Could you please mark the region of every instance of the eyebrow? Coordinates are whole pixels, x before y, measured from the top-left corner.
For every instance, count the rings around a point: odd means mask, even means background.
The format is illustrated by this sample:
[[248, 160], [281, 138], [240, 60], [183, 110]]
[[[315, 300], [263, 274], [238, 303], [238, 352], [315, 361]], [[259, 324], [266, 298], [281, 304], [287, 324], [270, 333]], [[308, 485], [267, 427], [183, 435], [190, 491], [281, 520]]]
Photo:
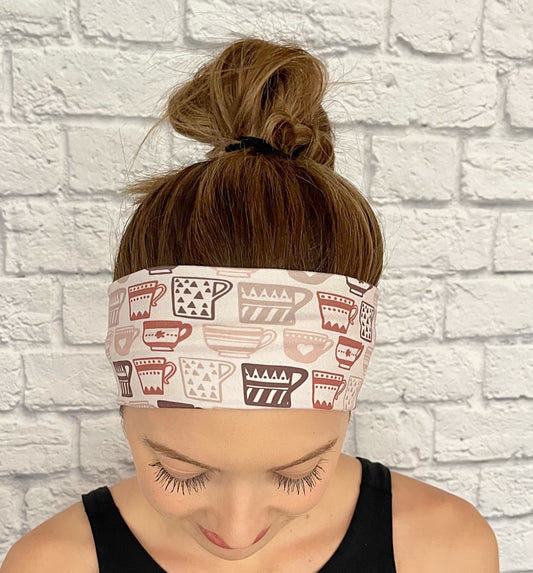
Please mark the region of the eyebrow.
[[[144, 434], [141, 434], [141, 441], [155, 451], [164, 455], [174, 460], [181, 461], [212, 471], [223, 471], [208, 465], [195, 460], [162, 444], [160, 444], [152, 440]], [[337, 442], [339, 438], [334, 438], [329, 442], [307, 454], [290, 463], [275, 467], [268, 470], [275, 472], [284, 470], [303, 463], [320, 455], [330, 450]]]

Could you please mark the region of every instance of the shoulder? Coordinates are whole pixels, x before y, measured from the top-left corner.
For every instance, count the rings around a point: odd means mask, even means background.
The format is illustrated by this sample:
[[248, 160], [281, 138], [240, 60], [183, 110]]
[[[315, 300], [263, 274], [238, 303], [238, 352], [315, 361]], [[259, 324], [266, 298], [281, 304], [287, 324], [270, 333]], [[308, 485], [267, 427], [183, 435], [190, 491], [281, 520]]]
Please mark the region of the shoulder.
[[464, 499], [443, 490], [404, 475], [391, 471], [393, 518], [393, 542], [398, 573], [422, 570], [428, 573], [443, 573], [451, 571], [455, 573], [499, 573], [499, 561], [497, 540], [493, 530], [487, 521], [473, 505]]
[[44, 522], [21, 538], [10, 548], [0, 569], [0, 573], [33, 573], [37, 570], [36, 563], [40, 573], [55, 573], [60, 570], [64, 573], [98, 573], [98, 566], [92, 533], [82, 502], [78, 502]]

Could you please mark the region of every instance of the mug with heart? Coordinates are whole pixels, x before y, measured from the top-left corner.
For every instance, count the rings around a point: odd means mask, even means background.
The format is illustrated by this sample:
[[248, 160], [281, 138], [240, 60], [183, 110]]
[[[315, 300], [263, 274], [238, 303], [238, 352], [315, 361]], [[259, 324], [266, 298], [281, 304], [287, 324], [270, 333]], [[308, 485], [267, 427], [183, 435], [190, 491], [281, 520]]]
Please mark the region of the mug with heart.
[[139, 335], [140, 329], [133, 326], [123, 326], [125, 327], [120, 327], [115, 330], [114, 344], [114, 348], [117, 353], [122, 356], [127, 356], [130, 350], [131, 346], [134, 341]]
[[334, 341], [326, 335], [311, 331], [288, 329], [284, 329], [283, 343], [285, 354], [290, 358], [296, 361], [304, 363], [310, 363], [315, 361], [320, 356], [333, 346]]

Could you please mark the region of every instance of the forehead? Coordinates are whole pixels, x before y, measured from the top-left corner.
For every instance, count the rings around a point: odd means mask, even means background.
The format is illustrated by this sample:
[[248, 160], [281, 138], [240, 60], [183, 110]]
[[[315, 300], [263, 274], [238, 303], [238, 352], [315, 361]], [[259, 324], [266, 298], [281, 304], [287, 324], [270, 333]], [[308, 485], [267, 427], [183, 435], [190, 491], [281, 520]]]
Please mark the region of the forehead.
[[223, 443], [228, 440], [238, 443], [245, 441], [252, 445], [261, 446], [295, 440], [307, 445], [315, 446], [337, 436], [346, 429], [349, 413], [341, 411], [305, 410], [296, 409], [279, 411], [261, 409], [256, 411], [231, 409], [178, 409], [126, 407], [124, 413], [125, 426], [128, 432], [137, 435], [143, 433], [156, 440], [161, 441], [165, 439], [168, 445], [173, 444], [177, 446], [184, 443], [200, 445], [207, 441], [218, 443]]
[[342, 448], [349, 412], [301, 410], [280, 411], [260, 410], [256, 411], [223, 409], [218, 410], [134, 408], [130, 407], [125, 412], [125, 428], [132, 443], [145, 452], [152, 450], [147, 442], [156, 442], [183, 455], [188, 458], [215, 468], [221, 468], [225, 471], [252, 471], [289, 464], [336, 440], [330, 452]]

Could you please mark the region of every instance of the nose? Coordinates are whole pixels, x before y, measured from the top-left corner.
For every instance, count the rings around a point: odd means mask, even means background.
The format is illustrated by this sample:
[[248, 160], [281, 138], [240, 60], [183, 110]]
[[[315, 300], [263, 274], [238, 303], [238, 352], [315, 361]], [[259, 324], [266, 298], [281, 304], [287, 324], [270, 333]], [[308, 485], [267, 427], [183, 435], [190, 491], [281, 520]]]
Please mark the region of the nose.
[[[259, 540], [272, 523], [272, 513], [274, 505], [269, 503], [268, 499], [265, 495], [265, 491], [258, 487], [247, 476], [235, 478], [224, 484], [223, 490], [218, 494], [215, 502], [210, 505], [208, 512], [211, 516], [211, 521], [200, 524], [216, 535], [222, 544], [230, 548], [239, 549], [248, 548]], [[213, 527], [208, 527], [210, 522]]]

